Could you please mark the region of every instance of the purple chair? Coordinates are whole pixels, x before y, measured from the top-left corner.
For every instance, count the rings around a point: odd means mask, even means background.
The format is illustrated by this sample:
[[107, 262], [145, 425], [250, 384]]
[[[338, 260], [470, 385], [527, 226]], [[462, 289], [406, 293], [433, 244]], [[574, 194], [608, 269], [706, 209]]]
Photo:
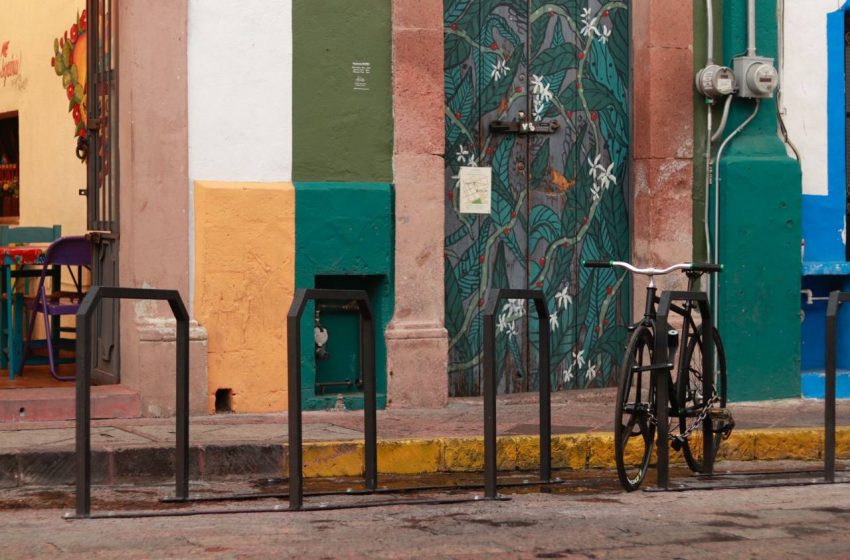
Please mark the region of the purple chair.
[[[82, 268], [91, 269], [92, 255], [91, 243], [84, 236], [72, 236], [61, 238], [51, 243], [47, 250], [35, 298], [27, 302], [28, 311], [31, 315], [27, 331], [23, 357], [20, 368], [21, 374], [32, 345], [32, 335], [37, 315], [43, 313], [49, 364], [51, 373], [56, 380], [73, 380], [76, 376], [59, 376], [56, 370], [59, 349], [71, 340], [61, 339], [61, 332], [72, 329], [61, 329], [61, 315], [75, 315], [85, 294], [82, 284]], [[46, 283], [52, 276], [54, 268], [59, 269], [66, 266], [69, 271], [75, 287], [75, 291], [69, 292], [62, 291], [59, 283], [60, 292], [48, 293]], [[57, 323], [51, 329], [51, 319]]]

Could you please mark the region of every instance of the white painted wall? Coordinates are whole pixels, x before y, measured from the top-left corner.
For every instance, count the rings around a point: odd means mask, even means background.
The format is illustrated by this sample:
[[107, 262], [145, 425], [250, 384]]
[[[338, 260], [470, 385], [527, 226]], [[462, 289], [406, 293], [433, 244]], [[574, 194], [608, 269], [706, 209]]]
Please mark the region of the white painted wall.
[[189, 0], [188, 29], [188, 92], [190, 229], [189, 233], [190, 257], [189, 306], [193, 309], [195, 264], [194, 180], [264, 182], [292, 180], [292, 0]]
[[291, 179], [292, 159], [292, 47], [291, 0], [190, 0], [188, 29], [189, 129], [189, 173], [191, 179], [234, 181], [282, 181]]
[[784, 58], [782, 72], [782, 103], [785, 109], [785, 121], [789, 136], [802, 155], [803, 194], [827, 196], [828, 192], [827, 151], [827, 62], [826, 15], [840, 8], [846, 0], [785, 0], [784, 33]]

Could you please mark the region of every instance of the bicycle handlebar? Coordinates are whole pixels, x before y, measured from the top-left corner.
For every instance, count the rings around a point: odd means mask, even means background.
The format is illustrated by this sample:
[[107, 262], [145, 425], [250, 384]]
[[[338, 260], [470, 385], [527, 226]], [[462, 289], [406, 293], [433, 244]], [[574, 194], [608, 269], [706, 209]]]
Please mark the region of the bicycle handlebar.
[[722, 265], [709, 263], [679, 263], [663, 269], [653, 268], [638, 268], [626, 262], [616, 261], [587, 260], [582, 262], [582, 265], [587, 268], [622, 268], [638, 274], [649, 275], [664, 275], [677, 270], [687, 270], [705, 273], [720, 272], [723, 270]]

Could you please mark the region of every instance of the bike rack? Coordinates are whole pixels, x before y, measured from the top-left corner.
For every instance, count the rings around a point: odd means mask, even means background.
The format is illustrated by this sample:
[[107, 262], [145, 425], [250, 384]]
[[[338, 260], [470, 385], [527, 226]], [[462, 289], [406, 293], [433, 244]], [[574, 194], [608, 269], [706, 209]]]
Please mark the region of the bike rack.
[[175, 290], [143, 289], [116, 287], [93, 286], [82, 301], [76, 315], [76, 510], [74, 514], [65, 514], [67, 519], [115, 517], [115, 514], [91, 514], [91, 388], [92, 346], [90, 342], [91, 318], [102, 299], [158, 300], [168, 302], [176, 322], [176, 462], [175, 491], [178, 497], [188, 498], [189, 465], [188, 456], [189, 423], [188, 418], [189, 394], [189, 316], [179, 292]]
[[[396, 505], [445, 505], [479, 501], [481, 497], [400, 499], [354, 503], [304, 505], [304, 496], [399, 494], [441, 490], [479, 489], [481, 485], [443, 485], [397, 488], [379, 488], [377, 472], [377, 443], [374, 323], [367, 293], [361, 290], [297, 289], [287, 317], [289, 411], [289, 493], [249, 493], [208, 496], [189, 496], [189, 381], [188, 314], [177, 291], [161, 290], [93, 287], [83, 301], [77, 316], [78, 358], [77, 405], [77, 514], [66, 514], [65, 519], [101, 519], [192, 516], [218, 514], [315, 511], [366, 508]], [[146, 511], [116, 511], [91, 514], [91, 489], [90, 410], [89, 406], [91, 359], [89, 336], [90, 318], [98, 302], [103, 298], [165, 300], [169, 302], [177, 322], [176, 484], [175, 495], [160, 499], [166, 503], [223, 502], [269, 499], [287, 499], [288, 506], [255, 507], [251, 508], [185, 509]], [[301, 388], [300, 320], [308, 302], [317, 300], [356, 301], [360, 317], [360, 351], [364, 382], [364, 477], [365, 489], [348, 489], [341, 491], [304, 492], [302, 462], [303, 454]]]
[[[707, 472], [698, 475], [710, 481], [696, 484], [681, 483], [671, 488], [669, 481], [669, 448], [667, 424], [667, 403], [657, 399], [656, 408], [658, 427], [657, 488], [645, 488], [645, 492], [756, 488], [844, 483], [850, 483], [850, 477], [845, 476], [837, 481], [835, 471], [836, 435], [836, 365], [837, 343], [837, 316], [841, 304], [850, 302], [850, 293], [835, 291], [830, 294], [826, 316], [825, 363], [824, 434], [824, 465], [821, 477], [792, 480], [747, 481], [742, 483], [712, 484], [710, 480], [738, 477], [744, 480], [748, 477], [802, 474], [820, 475], [820, 470], [805, 470], [731, 473], [714, 474], [713, 469], [713, 457], [710, 451], [710, 439], [704, 437], [704, 458]], [[664, 292], [659, 307], [659, 332], [656, 337], [656, 361], [667, 360], [667, 319], [672, 301], [685, 299], [699, 302], [701, 313], [707, 304], [706, 294], [697, 292]], [[658, 374], [658, 394], [668, 394], [666, 370], [664, 375]], [[709, 349], [703, 354], [703, 372], [708, 367], [713, 368], [713, 359], [706, 364], [707, 357], [713, 355], [713, 340], [709, 340]], [[704, 392], [711, 388], [704, 385]], [[702, 379], [707, 383], [708, 375]]]
[[[666, 291], [661, 294], [657, 315], [657, 324], [655, 340], [654, 361], [658, 363], [666, 363], [670, 369], [674, 366], [668, 362], [668, 335], [669, 327], [668, 318], [673, 301], [688, 301], [697, 303], [704, 324], [712, 325], [708, 297], [705, 292], [689, 291]], [[657, 421], [657, 486], [666, 490], [669, 486], [668, 396], [670, 391], [668, 368], [653, 370], [656, 381], [656, 409], [655, 413]], [[710, 358], [714, 353], [713, 336], [703, 337], [705, 346], [703, 353], [703, 395], [710, 394], [712, 390], [710, 381], [714, 372], [714, 360]], [[713, 472], [713, 453], [710, 452], [712, 444], [711, 438], [703, 438], [704, 450], [703, 454], [704, 468], [709, 473]], [[710, 433], [712, 422], [710, 418], [706, 418], [703, 422], [704, 433]]]
[[496, 309], [500, 301], [506, 299], [518, 299], [534, 301], [538, 316], [540, 340], [539, 347], [539, 406], [540, 429], [539, 437], [540, 451], [540, 481], [535, 484], [548, 484], [561, 482], [551, 480], [551, 422], [550, 367], [550, 338], [549, 315], [544, 294], [539, 290], [498, 289], [490, 292], [483, 317], [484, 339], [483, 358], [484, 412], [485, 496], [488, 500], [497, 498], [497, 463], [496, 392], [495, 353], [496, 325]]
[[367, 491], [377, 490], [377, 445], [375, 349], [373, 316], [367, 293], [362, 290], [298, 289], [287, 316], [288, 374], [288, 391], [289, 407], [288, 411], [289, 443], [289, 506], [291, 510], [300, 510], [303, 506], [303, 451], [301, 385], [301, 344], [300, 321], [308, 302], [318, 300], [355, 301], [360, 315], [360, 354], [363, 377], [364, 409], [364, 480]]

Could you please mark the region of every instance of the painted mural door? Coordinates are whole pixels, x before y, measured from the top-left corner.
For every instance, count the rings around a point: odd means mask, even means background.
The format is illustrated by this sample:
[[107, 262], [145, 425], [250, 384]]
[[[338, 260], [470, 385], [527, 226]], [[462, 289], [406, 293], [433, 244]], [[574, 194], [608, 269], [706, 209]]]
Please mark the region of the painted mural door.
[[[446, 323], [450, 341], [450, 394], [471, 396], [481, 393], [482, 310], [488, 289], [498, 287], [541, 289], [545, 293], [552, 318], [551, 365], [553, 389], [597, 387], [612, 384], [625, 345], [630, 314], [630, 284], [625, 275], [611, 271], [589, 271], [579, 266], [582, 259], [628, 259], [630, 229], [627, 203], [629, 168], [629, 2], [594, 0], [445, 0], [446, 237], [445, 242]], [[500, 305], [496, 350], [500, 392], [530, 391], [537, 388], [537, 330], [533, 307], [516, 300]], [[460, 214], [458, 174], [463, 166], [492, 166], [492, 205], [490, 214]]]
[[[88, 237], [93, 243], [92, 285], [118, 286], [118, 165], [118, 151], [117, 38], [117, 14], [113, 9], [113, 0], [87, 0], [88, 26], [90, 30], [88, 43], [87, 124], [87, 186], [84, 193], [87, 199], [87, 221]], [[93, 339], [93, 380], [99, 384], [119, 383], [119, 300], [104, 299], [95, 315], [95, 335]]]

